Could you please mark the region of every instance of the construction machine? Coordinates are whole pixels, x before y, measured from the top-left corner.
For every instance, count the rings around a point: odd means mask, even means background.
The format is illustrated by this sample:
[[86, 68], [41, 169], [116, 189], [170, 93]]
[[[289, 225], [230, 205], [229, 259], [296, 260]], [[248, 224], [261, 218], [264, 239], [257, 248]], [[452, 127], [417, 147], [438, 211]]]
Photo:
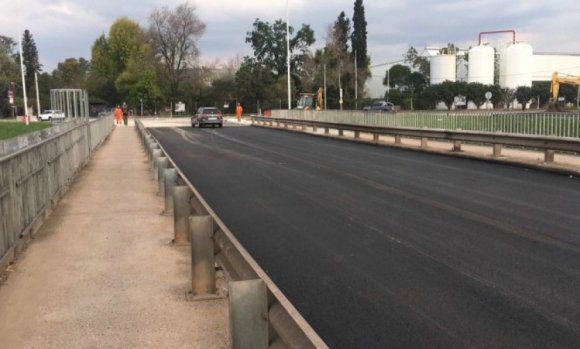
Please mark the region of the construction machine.
[[315, 110], [321, 110], [323, 107], [323, 89], [319, 88], [316, 94], [314, 93], [300, 93], [300, 97], [297, 103], [297, 109], [306, 110], [315, 108]]
[[557, 72], [553, 72], [552, 76], [551, 89], [551, 95], [548, 107], [548, 111], [560, 111], [559, 104], [558, 106], [559, 88], [560, 84], [580, 85], [580, 77], [573, 76], [569, 75], [561, 76]]

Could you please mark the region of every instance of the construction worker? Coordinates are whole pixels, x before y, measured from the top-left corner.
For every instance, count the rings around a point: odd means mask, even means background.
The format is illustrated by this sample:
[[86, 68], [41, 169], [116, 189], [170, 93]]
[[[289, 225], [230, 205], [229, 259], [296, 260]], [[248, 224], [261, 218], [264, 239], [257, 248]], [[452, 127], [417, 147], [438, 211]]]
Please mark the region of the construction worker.
[[116, 124], [121, 125], [122, 123], [123, 116], [123, 112], [119, 105], [117, 105], [114, 111], [114, 115], [116, 120]]
[[243, 113], [243, 109], [239, 102], [237, 105], [235, 111], [237, 120], [239, 125], [241, 125], [241, 118]]

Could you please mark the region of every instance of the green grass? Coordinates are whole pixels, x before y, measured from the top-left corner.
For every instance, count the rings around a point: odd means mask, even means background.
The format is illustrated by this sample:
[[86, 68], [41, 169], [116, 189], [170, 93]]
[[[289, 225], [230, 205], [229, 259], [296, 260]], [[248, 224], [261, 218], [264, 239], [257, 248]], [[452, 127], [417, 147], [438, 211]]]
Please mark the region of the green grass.
[[8, 121], [0, 121], [0, 140], [4, 140], [44, 129], [51, 127], [53, 123], [31, 122], [27, 125], [22, 122]]

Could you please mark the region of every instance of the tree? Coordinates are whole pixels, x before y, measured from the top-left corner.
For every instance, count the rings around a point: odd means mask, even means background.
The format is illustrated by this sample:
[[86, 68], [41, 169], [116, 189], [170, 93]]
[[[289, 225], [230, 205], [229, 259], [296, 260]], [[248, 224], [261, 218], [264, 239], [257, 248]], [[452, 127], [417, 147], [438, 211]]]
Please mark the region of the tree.
[[177, 96], [187, 69], [193, 66], [193, 61], [199, 54], [199, 49], [197, 45], [197, 40], [205, 33], [206, 24], [197, 16], [195, 7], [186, 2], [171, 10], [165, 6], [160, 9], [155, 9], [149, 18], [149, 34], [152, 40], [154, 53], [160, 60], [163, 66], [168, 81], [170, 98], [174, 101]]
[[358, 70], [359, 70], [358, 76], [361, 81], [365, 82], [370, 75], [369, 64], [370, 66], [370, 58], [368, 57], [367, 46], [367, 23], [365, 17], [365, 9], [362, 0], [355, 0], [354, 4], [353, 23], [353, 31], [351, 39], [352, 43], [353, 57], [356, 56]]
[[533, 82], [532, 85], [532, 96], [537, 99], [539, 99], [539, 100], [535, 102], [540, 104], [539, 106], [543, 105], [547, 104], [551, 95], [550, 91], [551, 83], [552, 82], [546, 81], [539, 81], [537, 82]]
[[275, 98], [272, 87], [276, 82], [276, 78], [270, 67], [263, 64], [250, 57], [245, 57], [235, 77], [237, 89], [237, 93], [245, 109], [249, 111], [255, 111], [254, 106], [265, 101], [271, 101]]
[[430, 65], [429, 60], [425, 57], [420, 56], [415, 48], [412, 45], [404, 55], [404, 62], [408, 64], [415, 70], [421, 73], [426, 81], [429, 81], [430, 75]]
[[351, 37], [351, 33], [350, 20], [346, 16], [346, 14], [342, 11], [335, 22], [332, 27], [331, 36], [332, 43], [336, 50], [338, 54], [345, 56], [349, 53], [349, 38]]
[[470, 101], [474, 103], [478, 110], [482, 104], [486, 101], [485, 94], [489, 88], [487, 86], [481, 83], [469, 83], [467, 86], [465, 93], [464, 93], [466, 97], [468, 102]]
[[520, 86], [516, 89], [515, 93], [515, 97], [518, 102], [518, 103], [522, 105], [522, 110], [525, 110], [527, 103], [531, 100], [533, 96], [531, 87], [527, 86]]
[[[272, 70], [277, 79], [281, 76], [287, 74], [286, 23], [281, 20], [277, 20], [272, 24], [256, 19], [253, 24], [253, 31], [247, 32], [246, 43], [250, 44], [254, 52], [254, 59]], [[289, 49], [291, 57], [291, 74], [295, 74], [302, 66], [304, 57], [300, 55], [293, 57], [293, 51], [300, 50], [302, 54], [315, 42], [314, 33], [310, 26], [303, 24], [301, 29], [290, 39]], [[289, 32], [291, 36], [294, 32], [294, 28], [289, 25]]]
[[10, 116], [12, 112], [12, 105], [10, 105], [7, 93], [9, 89], [13, 89], [14, 96], [16, 96], [19, 78], [19, 71], [18, 66], [13, 57], [14, 55], [13, 50], [15, 46], [14, 42], [10, 37], [0, 36], [0, 116]]
[[90, 63], [86, 59], [82, 58], [77, 59], [75, 58], [68, 58], [63, 62], [57, 64], [57, 69], [53, 71], [53, 77], [58, 81], [60, 85], [66, 88], [85, 88], [85, 83], [86, 77], [88, 72]]
[[510, 88], [501, 88], [501, 100], [504, 104], [504, 108], [509, 108], [515, 96], [515, 90]]
[[389, 83], [391, 88], [398, 86], [405, 86], [408, 84], [409, 78], [411, 74], [411, 69], [405, 65], [397, 64], [392, 66], [389, 70], [385, 72], [385, 77], [383, 80], [383, 85], [387, 86]]
[[35, 42], [29, 30], [25, 30], [23, 35], [22, 44], [22, 56], [23, 64], [25, 68], [25, 79], [28, 92], [34, 90], [35, 73], [38, 73], [42, 71], [42, 65], [39, 63], [38, 52]]
[[437, 101], [441, 101], [444, 102], [449, 110], [452, 108], [454, 102], [455, 96], [458, 95], [456, 83], [447, 80], [440, 84], [432, 86], [433, 88], [434, 95]]

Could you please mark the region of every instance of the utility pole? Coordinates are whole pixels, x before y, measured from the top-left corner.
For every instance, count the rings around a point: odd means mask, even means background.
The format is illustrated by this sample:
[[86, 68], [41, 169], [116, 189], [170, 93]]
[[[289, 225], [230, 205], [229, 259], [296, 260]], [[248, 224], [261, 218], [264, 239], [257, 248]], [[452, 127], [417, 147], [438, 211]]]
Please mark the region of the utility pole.
[[324, 64], [324, 76], [323, 74], [324, 80], [324, 110], [327, 110], [327, 89], [326, 72], [326, 64]]
[[339, 64], [339, 73], [338, 77], [339, 87], [339, 102], [340, 110], [343, 110], [343, 93], [341, 85], [341, 61]]
[[40, 105], [39, 92], [38, 83], [37, 72], [35, 72], [35, 88], [36, 92], [37, 108], [37, 115], [40, 115]]
[[355, 49], [354, 54], [355, 52], [354, 59], [354, 63], [355, 73], [354, 71], [355, 79], [355, 110], [358, 110], [358, 77], [357, 56], [357, 52]]
[[288, 110], [292, 109], [291, 108], [291, 93], [290, 72], [290, 49], [289, 45], [290, 41], [289, 34], [289, 15], [288, 0], [286, 2], [286, 28], [287, 34], [286, 32], [287, 50], [287, 83], [288, 105]]
[[28, 115], [28, 111], [26, 87], [24, 70], [23, 59], [22, 40], [20, 30], [19, 31], [19, 49], [20, 55], [19, 53], [20, 61], [21, 75], [23, 87], [24, 112], [24, 116], [26, 125], [29, 125]]

